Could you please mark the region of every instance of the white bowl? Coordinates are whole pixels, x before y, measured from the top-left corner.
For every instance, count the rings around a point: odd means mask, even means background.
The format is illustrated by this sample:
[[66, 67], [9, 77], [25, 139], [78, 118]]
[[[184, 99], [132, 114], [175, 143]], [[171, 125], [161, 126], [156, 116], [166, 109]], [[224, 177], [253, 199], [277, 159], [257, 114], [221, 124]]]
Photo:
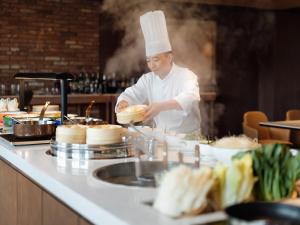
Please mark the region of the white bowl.
[[200, 146], [200, 153], [202, 153], [205, 155], [210, 154], [210, 146], [207, 144], [202, 144], [197, 140], [187, 140], [183, 139], [183, 137], [179, 135], [166, 135], [165, 138], [167, 142], [169, 149], [172, 149], [179, 150], [183, 153], [188, 155], [192, 155], [194, 154], [195, 146], [198, 145]]
[[218, 147], [210, 146], [210, 150], [213, 156], [219, 161], [227, 165], [230, 165], [231, 163], [231, 157], [240, 152], [248, 151], [250, 149], [232, 148], [222, 148]]

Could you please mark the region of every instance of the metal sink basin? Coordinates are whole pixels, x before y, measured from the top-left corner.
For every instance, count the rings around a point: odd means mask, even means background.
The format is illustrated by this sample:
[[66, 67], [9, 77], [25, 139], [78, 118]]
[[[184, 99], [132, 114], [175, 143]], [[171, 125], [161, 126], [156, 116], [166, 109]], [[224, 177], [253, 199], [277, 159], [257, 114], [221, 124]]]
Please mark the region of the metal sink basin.
[[115, 184], [131, 186], [148, 187], [156, 187], [155, 176], [157, 179], [165, 170], [179, 165], [178, 163], [170, 162], [165, 166], [162, 161], [141, 161], [139, 162], [130, 162], [115, 164], [103, 167], [98, 169], [94, 171], [93, 175], [100, 180]]

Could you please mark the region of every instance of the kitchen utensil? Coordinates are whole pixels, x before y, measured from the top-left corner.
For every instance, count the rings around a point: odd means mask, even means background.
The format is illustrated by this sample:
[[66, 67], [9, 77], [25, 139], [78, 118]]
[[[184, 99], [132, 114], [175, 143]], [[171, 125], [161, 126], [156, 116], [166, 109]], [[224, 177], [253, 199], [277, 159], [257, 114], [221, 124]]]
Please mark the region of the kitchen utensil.
[[86, 110], [85, 118], [86, 116], [86, 118], [90, 118], [90, 114], [91, 114], [92, 107], [95, 102], [93, 99], [88, 106]]
[[69, 117], [70, 116], [64, 116], [65, 118], [73, 124], [77, 124], [77, 122]]
[[28, 114], [24, 111], [17, 111], [15, 112], [0, 112], [0, 123], [4, 121], [4, 117], [7, 116], [5, 117], [10, 116], [25, 115]]
[[129, 124], [130, 129], [131, 128], [143, 136], [143, 137], [149, 139], [154, 137], [151, 137], [147, 135], [136, 127], [133, 123], [132, 120]]
[[6, 127], [11, 127], [15, 124], [18, 123], [22, 123], [22, 120], [25, 119], [34, 118], [38, 118], [38, 115], [26, 114], [22, 115], [23, 114], [19, 115], [7, 115], [3, 117], [3, 122]]
[[11, 117], [9, 118], [20, 124], [23, 124], [23, 122], [14, 117]]
[[44, 116], [48, 106], [49, 106], [50, 102], [51, 101], [46, 101], [46, 102], [40, 113], [39, 120], [42, 121], [43, 121]]
[[200, 147], [199, 145], [195, 145], [194, 154], [194, 159], [195, 157], [194, 162], [195, 168], [199, 168], [200, 166]]
[[230, 224], [235, 225], [252, 225], [256, 224], [281, 225], [292, 225], [299, 224], [300, 218], [300, 208], [295, 206], [272, 202], [253, 202], [251, 203], [243, 203], [230, 206], [225, 209], [226, 213], [229, 217]]
[[90, 117], [93, 104], [95, 103], [94, 99], [93, 102], [92, 100], [86, 110], [86, 115], [81, 117], [77, 116], [72, 118], [69, 117], [71, 116], [65, 116], [65, 117], [68, 121], [64, 124], [73, 124], [90, 125], [102, 125], [107, 123], [101, 119], [97, 118], [94, 118]]

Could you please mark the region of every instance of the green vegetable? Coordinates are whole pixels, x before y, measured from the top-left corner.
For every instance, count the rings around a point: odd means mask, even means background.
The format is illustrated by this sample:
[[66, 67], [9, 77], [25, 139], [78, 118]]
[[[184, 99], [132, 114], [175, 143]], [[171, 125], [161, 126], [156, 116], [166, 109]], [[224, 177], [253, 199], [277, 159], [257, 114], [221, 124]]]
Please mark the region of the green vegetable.
[[296, 180], [300, 178], [300, 154], [293, 156], [289, 150], [287, 146], [278, 144], [273, 145], [265, 145], [261, 148], [256, 150], [251, 151], [253, 161], [253, 165], [254, 173], [258, 178], [258, 182], [256, 184], [254, 189], [258, 200], [267, 201], [279, 200], [281, 199], [290, 197], [292, 193]]

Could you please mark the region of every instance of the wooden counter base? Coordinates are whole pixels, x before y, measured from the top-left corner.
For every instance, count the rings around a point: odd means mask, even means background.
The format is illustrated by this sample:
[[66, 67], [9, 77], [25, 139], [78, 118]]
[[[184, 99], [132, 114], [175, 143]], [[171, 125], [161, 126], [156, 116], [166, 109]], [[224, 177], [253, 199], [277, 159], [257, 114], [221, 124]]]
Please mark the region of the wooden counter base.
[[26, 177], [8, 163], [0, 158], [0, 186], [1, 190], [0, 195], [0, 224], [11, 225], [15, 225], [19, 224], [26, 225], [52, 225], [56, 224], [73, 225], [92, 225], [76, 213]]

